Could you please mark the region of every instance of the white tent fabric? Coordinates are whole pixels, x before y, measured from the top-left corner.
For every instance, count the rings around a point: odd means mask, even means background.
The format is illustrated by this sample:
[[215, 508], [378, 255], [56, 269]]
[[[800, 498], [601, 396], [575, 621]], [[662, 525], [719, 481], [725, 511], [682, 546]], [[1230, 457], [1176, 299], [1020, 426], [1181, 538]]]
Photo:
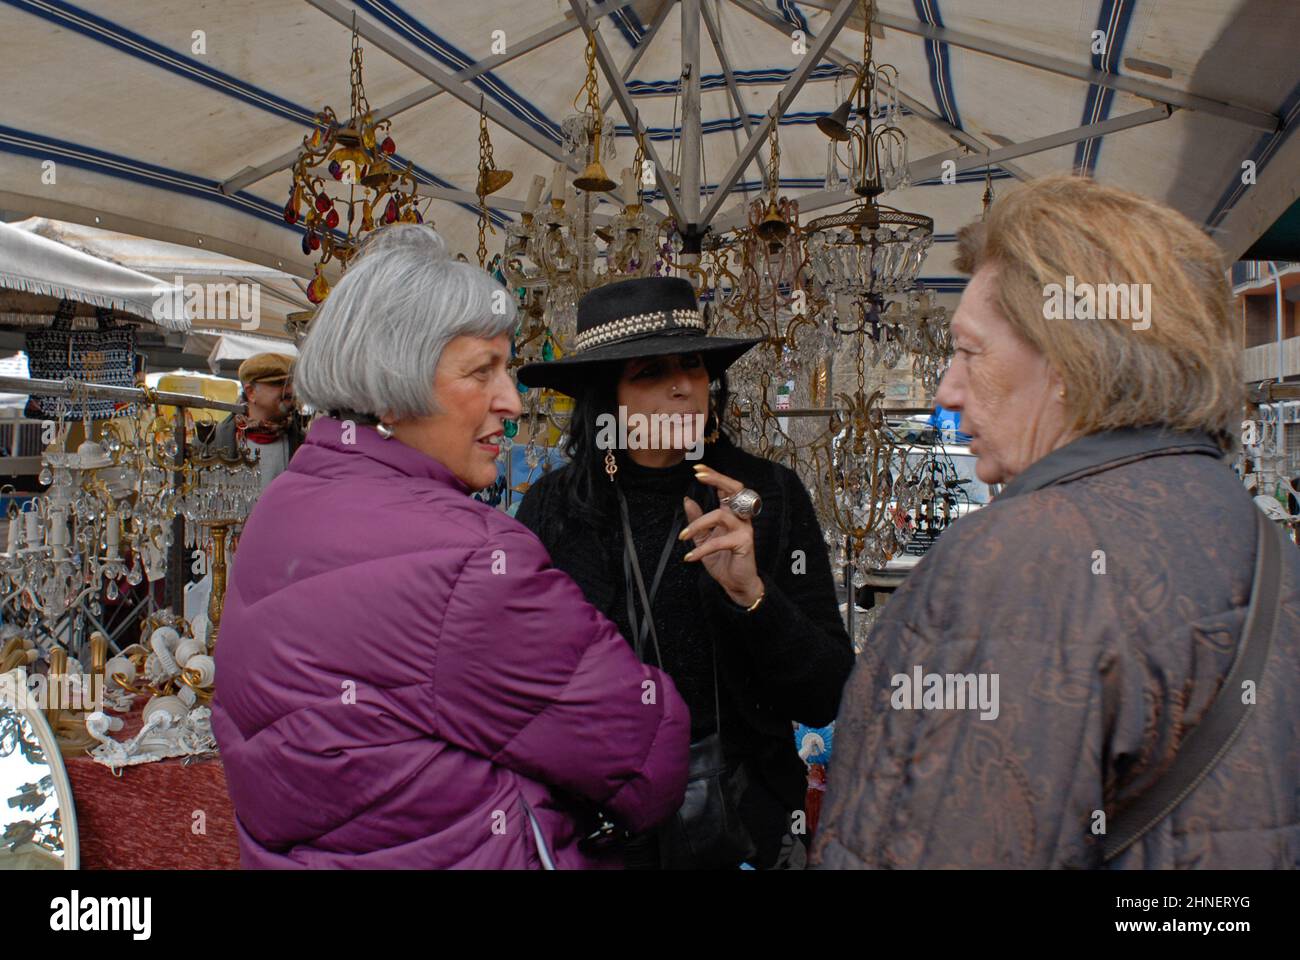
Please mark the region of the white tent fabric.
[[215, 339], [208, 353], [208, 366], [214, 373], [218, 372], [223, 361], [241, 361], [260, 353], [272, 352], [298, 357], [298, 348], [291, 342], [259, 337], [229, 333], [223, 333], [212, 338], [210, 334], [191, 334], [186, 346], [186, 352], [198, 352], [197, 346], [205, 340]]
[[172, 284], [104, 260], [38, 235], [0, 222], [0, 287], [120, 310], [144, 319], [168, 331], [186, 331], [190, 325], [183, 308], [178, 313]]
[[[6, 114], [0, 122], [0, 210], [43, 215], [212, 250], [306, 277], [313, 261], [299, 250], [302, 232], [281, 220], [291, 178], [286, 168], [242, 182], [237, 175], [290, 156], [325, 103], [347, 114], [349, 27], [353, 17], [374, 39], [363, 43], [366, 90], [372, 106], [392, 112], [397, 150], [430, 189], [472, 191], [476, 176], [479, 95], [499, 117], [490, 124], [497, 165], [516, 172], [504, 198], [522, 200], [533, 174], [549, 176], [555, 162], [525, 139], [554, 148], [583, 80], [584, 40], [567, 0], [306, 0], [235, 0], [203, 5], [103, 0], [0, 0]], [[1062, 145], [995, 165], [996, 190], [1014, 179], [1074, 168], [1167, 202], [1208, 228], [1234, 257], [1300, 195], [1300, 138], [1290, 136], [1300, 115], [1300, 6], [1285, 0], [879, 0], [883, 26], [875, 59], [897, 65], [909, 107], [904, 122], [914, 158], [1025, 143], [1088, 125], [1142, 116], [1156, 103], [1171, 103], [1173, 115]], [[713, 19], [744, 110], [733, 105], [722, 65], [707, 32], [701, 31], [702, 192], [706, 200], [801, 61], [798, 30], [810, 48], [841, 0], [700, 0]], [[628, 91], [666, 163], [680, 128], [681, 14], [690, 4], [661, 0], [605, 1], [598, 31], [620, 71], [638, 54]], [[827, 142], [812, 123], [848, 92], [835, 64], [861, 56], [861, 18], [852, 16], [780, 122], [782, 192], [807, 198], [822, 189]], [[953, 234], [979, 214], [984, 171], [976, 167], [945, 183], [936, 170], [883, 202], [935, 217], [937, 241], [921, 279], [938, 289], [961, 287], [951, 264]], [[433, 201], [428, 213], [454, 249], [474, 257], [476, 215], [462, 202]], [[615, 177], [634, 154], [626, 118], [611, 104], [618, 153], [606, 163]], [[463, 100], [431, 85], [495, 54], [497, 62], [462, 84]], [[757, 190], [758, 170], [752, 163], [723, 213]], [[518, 213], [500, 210], [489, 248], [500, 250], [502, 226]]]
[[255, 329], [261, 335], [287, 337], [285, 318], [287, 314], [312, 308], [295, 278], [281, 270], [240, 260], [211, 251], [127, 235], [91, 226], [68, 223], [41, 217], [34, 217], [11, 224], [14, 228], [48, 239], [118, 265], [156, 277], [183, 288], [190, 284], [248, 284], [257, 288], [258, 314], [256, 328], [245, 328], [238, 317], [217, 316], [215, 311], [209, 312], [207, 298], [193, 304], [192, 322], [206, 326], [233, 326], [239, 329]]

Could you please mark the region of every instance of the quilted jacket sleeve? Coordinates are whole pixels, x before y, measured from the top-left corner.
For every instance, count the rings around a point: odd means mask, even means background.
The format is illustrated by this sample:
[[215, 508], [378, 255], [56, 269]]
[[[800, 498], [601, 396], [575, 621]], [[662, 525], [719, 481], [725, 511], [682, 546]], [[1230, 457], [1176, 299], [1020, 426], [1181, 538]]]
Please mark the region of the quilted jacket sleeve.
[[614, 625], [585, 600], [578, 586], [565, 574], [553, 568], [542, 544], [523, 526], [503, 517], [490, 520], [491, 531], [483, 546], [468, 558], [449, 603], [438, 643], [434, 686], [439, 736], [532, 778], [586, 799], [633, 831], [648, 829], [674, 812], [683, 800], [689, 752], [689, 712], [668, 675], [638, 661]]

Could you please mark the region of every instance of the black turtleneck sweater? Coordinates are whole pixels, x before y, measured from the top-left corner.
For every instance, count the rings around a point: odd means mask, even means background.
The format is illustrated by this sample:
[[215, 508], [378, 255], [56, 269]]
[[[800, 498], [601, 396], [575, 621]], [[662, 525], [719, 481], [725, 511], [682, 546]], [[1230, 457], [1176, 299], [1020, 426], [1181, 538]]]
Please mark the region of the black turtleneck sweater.
[[[712, 633], [700, 612], [699, 582], [700, 566], [683, 560], [694, 542], [675, 540], [653, 603], [653, 617], [658, 639], [657, 657], [653, 636], [645, 637], [643, 660], [661, 667], [673, 678], [692, 715], [692, 741], [712, 734], [716, 729], [713, 645]], [[648, 594], [660, 556], [676, 519], [684, 526], [683, 498], [690, 493], [701, 503], [708, 488], [694, 482], [692, 465], [688, 460], [669, 468], [650, 468], [624, 458], [617, 476], [629, 508], [635, 547]], [[634, 598], [638, 621], [645, 619], [639, 593], [620, 576], [616, 580], [616, 598], [610, 616], [626, 638], [633, 639], [627, 606], [628, 593]], [[613, 532], [618, 534], [621, 549], [621, 524]]]
[[[794, 745], [792, 721], [822, 726], [835, 719], [842, 687], [853, 665], [852, 648], [840, 616], [826, 548], [806, 489], [790, 469], [744, 452], [725, 439], [706, 448], [702, 464], [756, 489], [764, 504], [754, 521], [756, 561], [766, 598], [752, 614], [733, 602], [700, 564], [682, 560], [692, 543], [675, 542], [652, 608], [663, 664], [691, 711], [693, 741], [717, 729], [713, 680], [713, 652], [716, 645], [723, 740], [728, 759], [744, 760], [750, 784], [739, 811], [759, 849], [758, 866], [773, 864], [791, 827], [790, 812], [804, 808], [806, 772]], [[539, 535], [557, 567], [573, 577], [589, 601], [614, 622], [631, 643], [623, 569], [621, 521], [611, 487], [602, 489], [603, 504], [572, 515], [563, 467], [535, 482], [520, 505], [516, 518]], [[718, 505], [713, 490], [694, 481], [692, 461], [661, 469], [639, 466], [620, 451], [617, 480], [627, 498], [633, 537], [648, 592], [676, 511], [689, 490], [706, 512]], [[652, 640], [647, 636], [643, 658], [657, 664]]]

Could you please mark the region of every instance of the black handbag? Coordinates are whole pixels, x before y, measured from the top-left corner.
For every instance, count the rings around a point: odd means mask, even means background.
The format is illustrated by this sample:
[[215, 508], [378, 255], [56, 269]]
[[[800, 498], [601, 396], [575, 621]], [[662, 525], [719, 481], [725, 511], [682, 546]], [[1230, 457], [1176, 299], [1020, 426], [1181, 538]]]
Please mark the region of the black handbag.
[[[689, 770], [684, 802], [677, 812], [656, 829], [660, 869], [733, 869], [756, 855], [756, 847], [739, 814], [739, 804], [748, 784], [743, 763], [727, 761], [722, 739], [716, 644], [713, 640], [713, 674], [717, 728], [714, 733], [690, 744]], [[650, 588], [647, 593], [636, 553], [626, 500], [621, 490], [617, 490], [624, 534], [624, 566], [629, 619], [637, 656], [644, 661], [643, 648], [647, 633], [653, 641], [658, 667], [663, 668], [652, 612], [652, 602], [683, 523], [684, 513], [679, 505]], [[638, 624], [632, 590], [633, 582], [641, 601], [645, 619]]]
[[[97, 309], [95, 330], [72, 330], [75, 306], [71, 301], [63, 300], [49, 328], [26, 332], [25, 346], [31, 379], [61, 380], [70, 378], [89, 383], [130, 387], [134, 385], [135, 347], [135, 330], [129, 326], [115, 326], [109, 309]], [[118, 401], [110, 398], [69, 400], [47, 395], [32, 395], [31, 402], [41, 417], [54, 418], [64, 416], [74, 419], [110, 419], [115, 415]]]

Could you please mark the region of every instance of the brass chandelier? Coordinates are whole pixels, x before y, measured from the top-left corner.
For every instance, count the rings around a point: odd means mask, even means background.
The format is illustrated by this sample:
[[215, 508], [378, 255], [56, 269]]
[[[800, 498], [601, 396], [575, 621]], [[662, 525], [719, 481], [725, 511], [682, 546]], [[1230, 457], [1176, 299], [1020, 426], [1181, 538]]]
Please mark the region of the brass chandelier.
[[416, 184], [410, 161], [401, 170], [389, 163], [396, 150], [389, 118], [375, 118], [365, 94], [362, 75], [362, 52], [354, 23], [350, 64], [350, 115], [342, 122], [328, 104], [315, 116], [316, 126], [305, 138], [293, 166], [290, 194], [283, 213], [285, 223], [303, 225], [302, 251], [309, 257], [319, 251], [315, 274], [306, 291], [309, 300], [318, 306], [328, 295], [330, 287], [323, 273], [324, 264], [336, 260], [344, 269], [360, 245], [362, 235], [381, 226], [398, 222], [422, 223]]
[[490, 224], [486, 197], [500, 190], [513, 179], [513, 171], [497, 168], [494, 157], [492, 144], [487, 126], [487, 121], [481, 99], [479, 121], [479, 166], [475, 192], [478, 198], [478, 239], [477, 254], [480, 268], [487, 268], [487, 251], [486, 236], [489, 231], [495, 235], [496, 231]]

